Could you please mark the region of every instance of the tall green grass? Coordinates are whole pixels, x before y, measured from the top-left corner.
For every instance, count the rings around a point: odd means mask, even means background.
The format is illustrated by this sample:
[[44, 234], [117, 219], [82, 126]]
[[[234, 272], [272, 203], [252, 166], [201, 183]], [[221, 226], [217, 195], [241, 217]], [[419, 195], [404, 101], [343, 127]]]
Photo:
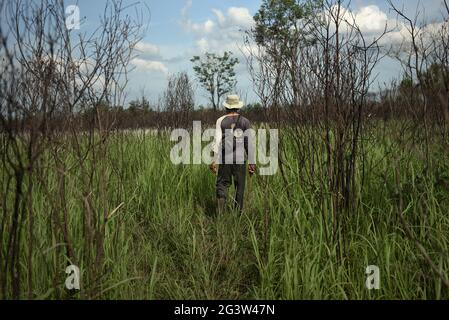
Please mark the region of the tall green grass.
[[[93, 298], [112, 299], [448, 299], [449, 293], [438, 276], [432, 272], [413, 242], [406, 237], [398, 217], [398, 187], [404, 196], [404, 215], [418, 238], [442, 272], [449, 275], [449, 191], [436, 182], [439, 176], [449, 173], [445, 151], [436, 146], [432, 149], [434, 162], [431, 168], [423, 161], [419, 144], [412, 152], [404, 146], [383, 138], [374, 128], [373, 137], [365, 146], [366, 160], [363, 178], [358, 164], [357, 181], [365, 181], [357, 189], [360, 203], [355, 211], [346, 213], [344, 233], [340, 240], [346, 254], [338, 256], [335, 243], [326, 240], [324, 230], [332, 224], [331, 199], [303, 184], [295, 172], [301, 165], [286, 141], [286, 155], [292, 169], [285, 172], [290, 183], [287, 187], [279, 173], [273, 176], [255, 176], [248, 179], [245, 209], [242, 214], [231, 211], [217, 216], [215, 208], [215, 178], [208, 170], [207, 165], [173, 165], [170, 161], [170, 150], [173, 144], [166, 135], [140, 135], [117, 133], [111, 137], [106, 164], [108, 175], [108, 199], [110, 208], [118, 208], [106, 225], [105, 260], [102, 266], [86, 266], [80, 252], [83, 241], [82, 218], [84, 213], [77, 197], [80, 182], [75, 179], [67, 179], [67, 205], [70, 210], [69, 228], [81, 271], [94, 267], [105, 272], [99, 279], [101, 286]], [[33, 298], [80, 298], [83, 293], [63, 294], [67, 257], [56, 249], [65, 244], [57, 243], [51, 229], [48, 201], [37, 186], [33, 200], [35, 239], [30, 240], [24, 232], [21, 244], [23, 255], [31, 240], [36, 247], [33, 257]], [[365, 286], [367, 265], [379, 265], [381, 281], [379, 290], [368, 290]], [[22, 285], [25, 299], [27, 290], [27, 259], [23, 256]], [[58, 188], [54, 176], [48, 175], [47, 179], [57, 193]], [[94, 285], [81, 279], [83, 288]], [[397, 185], [396, 171], [400, 174], [401, 186]], [[55, 284], [54, 273], [59, 273], [59, 281]]]

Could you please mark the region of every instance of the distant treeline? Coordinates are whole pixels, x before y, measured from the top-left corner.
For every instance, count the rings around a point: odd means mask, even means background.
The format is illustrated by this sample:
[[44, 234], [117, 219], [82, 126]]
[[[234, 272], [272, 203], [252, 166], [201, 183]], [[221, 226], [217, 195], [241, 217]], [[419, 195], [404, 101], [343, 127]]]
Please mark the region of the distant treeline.
[[[63, 131], [67, 129], [67, 117], [79, 130], [88, 130], [97, 126], [99, 117], [107, 119], [111, 129], [115, 130], [130, 129], [161, 128], [192, 128], [192, 121], [200, 121], [204, 125], [213, 126], [218, 118], [224, 114], [224, 110], [215, 111], [211, 108], [200, 108], [188, 111], [174, 111], [156, 110], [145, 104], [141, 106], [133, 101], [128, 108], [108, 106], [103, 103], [96, 107], [83, 108], [83, 111], [66, 115], [62, 113], [53, 117], [51, 123], [46, 123], [49, 128]], [[297, 124], [314, 124], [323, 121], [324, 114], [320, 106], [280, 107], [262, 107], [259, 103], [248, 105], [241, 110], [242, 114], [255, 124], [261, 123], [282, 124], [292, 125]], [[404, 96], [387, 92], [383, 97], [371, 98], [362, 112], [364, 118], [385, 120], [413, 118], [414, 114], [403, 103]], [[33, 126], [34, 121], [40, 122], [39, 117], [35, 116], [24, 121], [12, 121], [18, 124], [13, 126], [18, 132], [25, 131]], [[435, 121], [442, 120], [438, 109], [433, 115]], [[291, 117], [293, 112], [296, 117]]]
[[[128, 108], [118, 107], [101, 107], [103, 114], [107, 114], [113, 121], [113, 129], [134, 129], [170, 127], [191, 129], [193, 121], [201, 121], [203, 125], [214, 125], [217, 119], [224, 114], [224, 110], [216, 110], [202, 107], [185, 111], [174, 111], [158, 110], [147, 105], [140, 105], [134, 101]], [[298, 124], [315, 124], [324, 120], [323, 105], [285, 106], [263, 106], [258, 103], [246, 105], [240, 112], [254, 124], [260, 123], [285, 124], [291, 125]], [[377, 94], [373, 94], [367, 97], [367, 102], [362, 112], [362, 118], [367, 119], [389, 120], [396, 119], [407, 119], [414, 120], [422, 107], [419, 101], [415, 101], [415, 107], [416, 113], [412, 112], [408, 103], [409, 91], [415, 89], [411, 87], [405, 89], [401, 87], [398, 89], [390, 90]], [[442, 120], [441, 111], [437, 103], [429, 105], [427, 112], [429, 118], [437, 122]], [[93, 116], [96, 112], [92, 109], [82, 114], [83, 122], [87, 125], [91, 125]], [[430, 102], [436, 97], [429, 97]]]

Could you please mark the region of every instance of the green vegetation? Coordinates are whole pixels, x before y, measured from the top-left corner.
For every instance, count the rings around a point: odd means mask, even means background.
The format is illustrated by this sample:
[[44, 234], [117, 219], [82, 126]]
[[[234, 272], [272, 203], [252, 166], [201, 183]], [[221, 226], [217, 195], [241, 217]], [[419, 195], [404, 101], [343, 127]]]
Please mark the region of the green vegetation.
[[[232, 212], [218, 217], [215, 212], [214, 178], [205, 165], [172, 166], [169, 156], [172, 143], [165, 134], [115, 133], [110, 139], [106, 160], [99, 165], [106, 167], [108, 189], [106, 229], [103, 243], [104, 255], [100, 266], [87, 257], [92, 252], [86, 252], [86, 233], [82, 226], [87, 214], [83, 207], [81, 182], [76, 170], [68, 170], [65, 185], [70, 240], [81, 274], [82, 291], [72, 294], [64, 289], [65, 268], [69, 263], [52, 223], [55, 213], [50, 208], [48, 194], [60, 192], [61, 188], [54, 164], [49, 156], [42, 159], [47, 162], [44, 178], [50, 190], [44, 191], [40, 182], [36, 180], [33, 197], [33, 240], [28, 237], [29, 220], [24, 221], [20, 239], [22, 290], [24, 299], [30, 279], [33, 285], [32, 298], [180, 299], [449, 299], [449, 294], [441, 280], [429, 267], [422, 253], [406, 235], [399, 217], [400, 206], [414, 234], [432, 260], [444, 274], [449, 274], [448, 246], [449, 224], [449, 169], [446, 151], [436, 144], [431, 148], [431, 164], [426, 165], [423, 147], [419, 144], [405, 144], [394, 138], [398, 130], [392, 122], [384, 130], [371, 128], [364, 146], [366, 154], [362, 175], [361, 159], [357, 159], [357, 190], [359, 197], [357, 208], [345, 214], [343, 233], [336, 243], [326, 239], [325, 230], [331, 228], [331, 198], [320, 186], [318, 174], [316, 188], [301, 182], [299, 172], [310, 172], [311, 168], [298, 161], [286, 132], [281, 130], [285, 140], [282, 151], [290, 165], [285, 170], [287, 186], [279, 173], [273, 176], [256, 176], [248, 180], [245, 213]], [[380, 290], [366, 290], [365, 285], [365, 268], [369, 265], [379, 265], [381, 279]], [[101, 190], [93, 190], [93, 210], [104, 211], [104, 204], [100, 199]], [[32, 262], [33, 278], [27, 279], [28, 261]], [[30, 243], [35, 244], [31, 260], [26, 258]], [[96, 270], [95, 278], [86, 278], [87, 270]], [[69, 153], [62, 160], [69, 164], [73, 159]], [[338, 254], [336, 248], [338, 243], [343, 250]], [[3, 234], [2, 248], [8, 238]], [[101, 179], [101, 175], [93, 177], [94, 181]], [[8, 297], [11, 289], [8, 285], [6, 292]], [[320, 158], [319, 147], [315, 156]]]
[[233, 57], [233, 53], [229, 51], [225, 51], [222, 56], [212, 53], [207, 52], [203, 57], [195, 56], [190, 60], [194, 65], [193, 69], [200, 84], [207, 92], [211, 103], [214, 110], [217, 110], [221, 106], [220, 101], [224, 95], [231, 92], [235, 87], [237, 82], [234, 68], [238, 64], [239, 60]]

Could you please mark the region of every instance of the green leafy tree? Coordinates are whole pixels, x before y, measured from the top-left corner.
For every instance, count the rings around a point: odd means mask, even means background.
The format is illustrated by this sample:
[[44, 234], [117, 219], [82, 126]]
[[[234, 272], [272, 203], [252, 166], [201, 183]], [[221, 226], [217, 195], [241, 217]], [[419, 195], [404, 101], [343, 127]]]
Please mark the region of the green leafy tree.
[[132, 100], [129, 104], [128, 110], [131, 112], [136, 112], [141, 111], [146, 112], [150, 111], [150, 104], [146, 97], [142, 96], [140, 99]]
[[222, 97], [233, 90], [237, 82], [235, 78], [236, 75], [234, 69], [235, 65], [239, 62], [238, 59], [233, 57], [231, 52], [226, 52], [221, 56], [212, 53], [206, 53], [204, 57], [195, 56], [190, 60], [194, 65], [193, 69], [194, 69], [196, 76], [202, 87], [207, 91], [214, 110], [218, 109]]
[[401, 80], [401, 81], [399, 85], [399, 93], [403, 96], [405, 97], [410, 96], [411, 93], [413, 89], [414, 85], [413, 81], [410, 77], [406, 76]]
[[[269, 95], [271, 99], [278, 99], [288, 86], [291, 90], [291, 101], [287, 104], [292, 105], [299, 105], [301, 90], [300, 83], [303, 76], [299, 70], [302, 63], [303, 56], [300, 53], [301, 49], [307, 47], [316, 42], [316, 38], [311, 31], [313, 24], [311, 20], [319, 11], [320, 0], [263, 0], [258, 12], [254, 16], [255, 25], [247, 34], [247, 43], [255, 43], [261, 50], [257, 54], [259, 55], [257, 59], [264, 69], [271, 70], [255, 77], [257, 82], [261, 83], [260, 88], [265, 88], [267, 83], [272, 81], [272, 88], [261, 95]], [[272, 101], [271, 104], [279, 104]], [[266, 76], [269, 72], [270, 76]]]
[[421, 79], [424, 85], [428, 87], [433, 87], [438, 88], [447, 87], [449, 90], [449, 68], [441, 64], [437, 63], [433, 63], [422, 73]]
[[399, 85], [400, 93], [406, 96], [411, 95], [414, 89], [419, 85], [423, 87], [426, 95], [428, 95], [430, 99], [435, 98], [436, 94], [441, 91], [445, 91], [449, 89], [449, 69], [440, 64], [436, 63], [432, 63], [429, 67], [419, 74], [419, 79], [413, 81], [411, 77], [407, 75], [402, 79]]
[[306, 1], [302, 2], [294, 0], [263, 0], [262, 4], [258, 11], [254, 17], [255, 27], [252, 31], [252, 35], [256, 43], [261, 46], [272, 51], [272, 54], [285, 54], [285, 51], [290, 51], [299, 45], [298, 40], [305, 41], [304, 26], [306, 22], [306, 18], [310, 16], [316, 9], [319, 3], [318, 1]]

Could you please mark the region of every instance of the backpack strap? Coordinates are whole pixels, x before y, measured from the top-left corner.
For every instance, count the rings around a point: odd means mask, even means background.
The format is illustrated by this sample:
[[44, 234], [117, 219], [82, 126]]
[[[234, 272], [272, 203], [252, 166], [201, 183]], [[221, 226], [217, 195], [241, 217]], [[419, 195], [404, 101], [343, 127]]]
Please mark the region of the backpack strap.
[[[232, 133], [233, 145], [233, 151], [235, 151], [235, 139], [234, 132], [236, 127], [239, 122], [241, 115], [239, 112], [237, 119], [233, 124], [234, 124], [234, 125], [233, 129], [231, 126]], [[224, 150], [225, 146], [226, 145], [222, 144], [222, 150]], [[222, 139], [225, 139], [225, 135], [224, 136], [223, 134]]]
[[241, 115], [239, 112], [237, 119], [234, 124], [234, 128], [232, 129], [233, 131], [234, 134], [234, 131], [237, 126], [237, 125], [239, 122]]

